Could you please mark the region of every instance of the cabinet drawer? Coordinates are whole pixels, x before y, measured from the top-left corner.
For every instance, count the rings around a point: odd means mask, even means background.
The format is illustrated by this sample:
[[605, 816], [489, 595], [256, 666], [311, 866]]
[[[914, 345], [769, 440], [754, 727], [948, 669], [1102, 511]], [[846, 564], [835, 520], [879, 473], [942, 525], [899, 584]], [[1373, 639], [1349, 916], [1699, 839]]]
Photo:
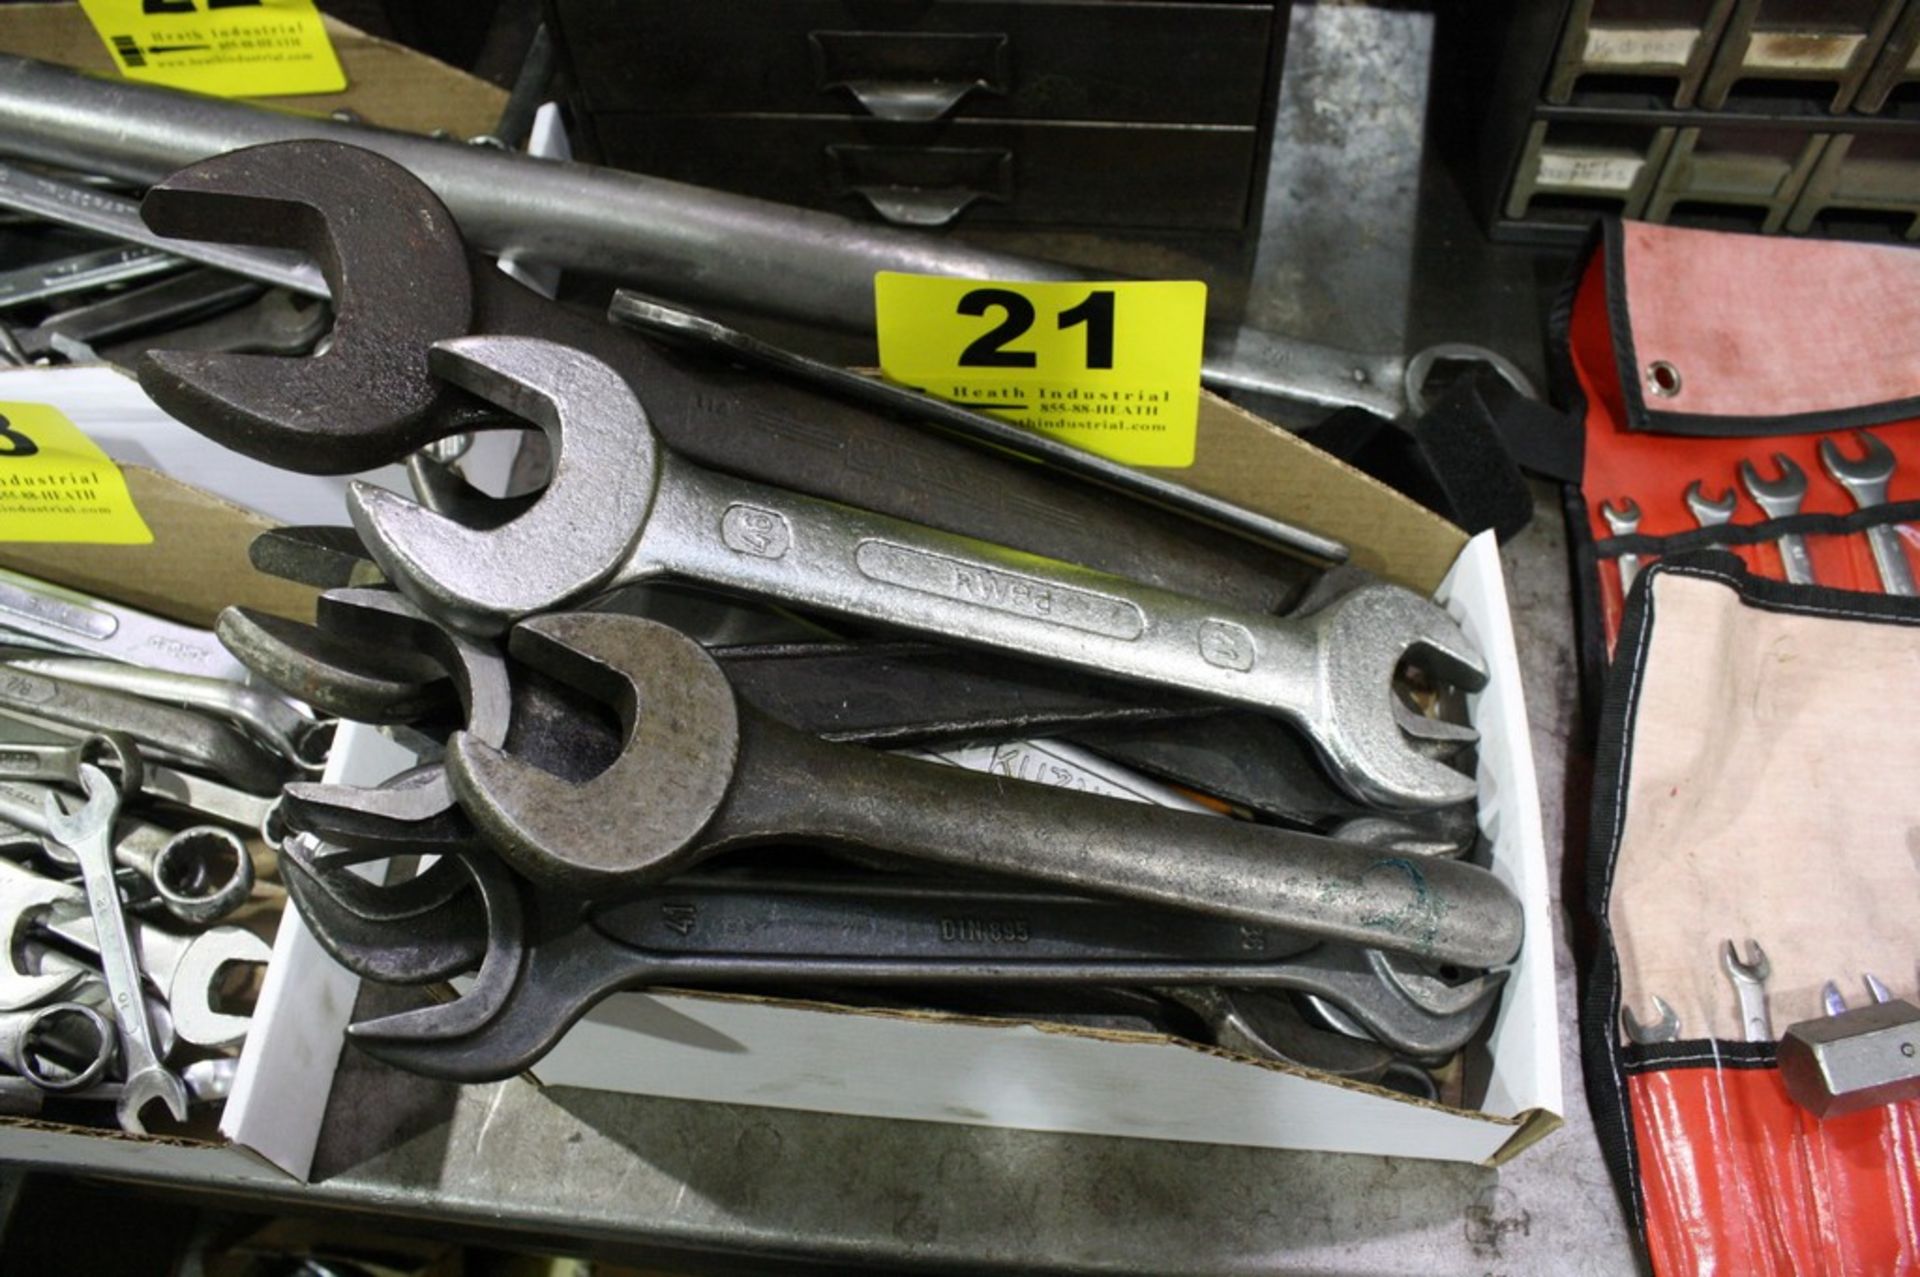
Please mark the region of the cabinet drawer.
[[664, 177], [847, 214], [881, 215], [900, 224], [938, 226], [956, 220], [1167, 229], [1239, 230], [1244, 226], [1257, 156], [1256, 129], [954, 121], [932, 127], [804, 116], [668, 117], [602, 114], [595, 122], [604, 163]]
[[589, 112], [830, 114], [917, 121], [958, 117], [1255, 125], [1260, 119], [1281, 49], [1286, 9], [1277, 5], [1074, 0], [1017, 3], [1006, 0], [554, 0], [553, 9], [582, 103]]

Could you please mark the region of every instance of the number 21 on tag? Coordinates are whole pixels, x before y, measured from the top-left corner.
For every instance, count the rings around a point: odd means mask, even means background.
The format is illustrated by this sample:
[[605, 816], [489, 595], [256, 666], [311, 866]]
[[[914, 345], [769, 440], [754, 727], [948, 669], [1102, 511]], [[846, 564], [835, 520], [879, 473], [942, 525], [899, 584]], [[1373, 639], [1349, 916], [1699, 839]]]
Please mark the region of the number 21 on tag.
[[1206, 296], [1204, 284], [1190, 281], [1043, 282], [979, 281], [883, 272], [876, 275], [876, 308], [881, 366], [887, 378], [998, 416], [1126, 463], [1184, 467], [1193, 463]]

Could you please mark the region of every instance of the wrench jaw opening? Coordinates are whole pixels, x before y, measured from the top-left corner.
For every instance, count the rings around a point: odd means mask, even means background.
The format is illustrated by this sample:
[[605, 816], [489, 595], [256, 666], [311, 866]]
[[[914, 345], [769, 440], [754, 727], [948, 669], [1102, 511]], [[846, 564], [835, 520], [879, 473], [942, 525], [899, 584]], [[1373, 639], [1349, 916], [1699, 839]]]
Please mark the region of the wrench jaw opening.
[[1360, 800], [1390, 810], [1434, 809], [1472, 801], [1477, 793], [1475, 778], [1430, 755], [1432, 736], [1456, 750], [1478, 738], [1470, 729], [1436, 723], [1432, 733], [1414, 723], [1398, 704], [1393, 687], [1395, 672], [1407, 661], [1470, 693], [1484, 687], [1489, 676], [1482, 656], [1453, 621], [1425, 600], [1389, 586], [1369, 586], [1349, 593], [1311, 618], [1320, 636], [1318, 650], [1324, 654], [1315, 690], [1322, 727], [1312, 734], [1335, 778]]
[[343, 968], [362, 978], [397, 985], [434, 983], [477, 968], [485, 958], [486, 917], [461, 857], [443, 857], [428, 874], [457, 875], [454, 894], [412, 916], [371, 917], [356, 907], [354, 896], [362, 886], [373, 892], [394, 893], [403, 886], [377, 887], [345, 871], [314, 865], [311, 854], [320, 844], [304, 835], [291, 839], [282, 858], [282, 875], [290, 898], [321, 947]]
[[254, 674], [331, 716], [376, 724], [406, 723], [438, 714], [457, 699], [439, 667], [409, 650], [362, 653], [357, 646], [310, 625], [240, 607], [229, 607], [220, 613], [214, 630], [224, 647]]
[[399, 457], [442, 433], [448, 392], [429, 375], [420, 353], [434, 339], [468, 332], [472, 321], [472, 279], [465, 244], [444, 204], [405, 169], [382, 156], [337, 143], [306, 141], [263, 145], [217, 155], [185, 168], [148, 191], [140, 215], [157, 234], [180, 238], [291, 249], [315, 258], [328, 282], [336, 317], [330, 349], [311, 357], [154, 350], [142, 356], [136, 373], [143, 389], [166, 411], [234, 451], [311, 474], [347, 473]]
[[432, 1042], [463, 1038], [488, 1026], [500, 1016], [520, 981], [528, 950], [528, 927], [519, 882], [500, 860], [488, 855], [474, 855], [461, 862], [472, 876], [485, 917], [485, 950], [469, 990], [452, 1000], [350, 1025], [347, 1033], [357, 1043], [380, 1042], [389, 1043]]
[[553, 475], [545, 491], [519, 516], [491, 529], [469, 528], [391, 492], [357, 481], [349, 487], [347, 504], [352, 523], [390, 581], [432, 613], [476, 634], [497, 634], [514, 620], [588, 595], [614, 577], [643, 531], [656, 494], [663, 457], [643, 408], [629, 385], [607, 365], [550, 342], [529, 338], [481, 337], [439, 342], [429, 358], [436, 374], [540, 428], [549, 440]]
[[264, 967], [272, 958], [272, 947], [249, 931], [234, 927], [224, 927], [194, 935], [184, 950], [167, 988], [167, 1003], [174, 1017], [174, 1028], [179, 1040], [199, 1047], [212, 1048], [230, 1046], [244, 1040], [251, 1026], [250, 1016], [219, 1010], [219, 992], [227, 982], [225, 972], [233, 966]]
[[674, 871], [720, 810], [731, 787], [740, 747], [740, 711], [731, 685], [710, 655], [674, 630], [609, 614], [563, 613], [529, 618], [514, 629], [508, 645], [515, 658], [614, 707], [626, 736], [616, 761], [589, 781], [572, 783], [461, 732], [448, 746], [447, 773], [459, 801], [491, 845], [527, 878], [565, 890], [602, 892], [658, 879]]
[[[466, 846], [474, 839], [471, 825], [459, 809], [441, 766], [431, 765], [411, 773], [404, 781], [377, 789], [327, 784], [293, 784], [285, 790], [283, 816], [293, 828], [317, 833], [330, 844], [324, 854], [329, 861], [382, 858], [434, 843], [444, 850]], [[467, 734], [489, 744], [504, 744], [512, 714], [512, 694], [505, 659], [496, 648], [452, 632], [417, 609], [414, 604], [384, 589], [339, 589], [321, 596], [318, 615], [325, 631], [351, 641], [423, 653], [445, 673], [459, 699]]]

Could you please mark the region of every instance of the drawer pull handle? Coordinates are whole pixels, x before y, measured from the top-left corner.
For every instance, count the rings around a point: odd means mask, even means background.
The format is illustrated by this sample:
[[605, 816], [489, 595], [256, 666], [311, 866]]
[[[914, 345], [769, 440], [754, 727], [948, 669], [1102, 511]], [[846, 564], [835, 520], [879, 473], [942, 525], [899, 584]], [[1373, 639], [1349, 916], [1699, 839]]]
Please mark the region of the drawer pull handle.
[[920, 227], [945, 227], [978, 199], [1007, 202], [1013, 195], [1012, 153], [1007, 149], [844, 145], [828, 145], [826, 149], [834, 195], [856, 195], [866, 200], [883, 219], [896, 224]]
[[809, 33], [817, 89], [825, 93], [845, 89], [875, 118], [894, 121], [921, 122], [939, 119], [953, 112], [962, 100], [976, 91], [1004, 95], [1008, 86], [1008, 37], [994, 32], [971, 34], [813, 31]]

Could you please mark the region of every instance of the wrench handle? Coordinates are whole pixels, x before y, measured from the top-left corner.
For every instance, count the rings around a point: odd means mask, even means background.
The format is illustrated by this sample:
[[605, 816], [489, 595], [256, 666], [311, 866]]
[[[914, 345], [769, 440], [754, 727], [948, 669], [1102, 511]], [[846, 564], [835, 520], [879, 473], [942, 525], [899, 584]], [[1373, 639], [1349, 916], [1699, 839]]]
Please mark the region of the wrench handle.
[[1915, 579], [1899, 533], [1892, 525], [1881, 524], [1867, 528], [1866, 533], [1869, 546], [1884, 592], [1889, 595], [1912, 596], [1916, 593]]
[[1816, 582], [1808, 548], [1804, 538], [1796, 533], [1789, 533], [1777, 539], [1777, 546], [1782, 562], [1784, 577], [1787, 582], [1800, 585], [1810, 585]]
[[1315, 634], [1301, 623], [1242, 613], [1110, 575], [711, 472], [662, 454], [658, 494], [635, 554], [620, 574], [623, 581], [668, 574], [810, 606], [829, 613], [970, 642], [1111, 676], [1174, 687], [1280, 714], [1312, 731], [1316, 710], [1312, 673], [1320, 663]]
[[144, 996], [141, 971], [122, 909], [116, 879], [110, 826], [70, 845], [79, 863], [95, 935], [96, 949], [122, 1036], [127, 1074], [132, 1077], [160, 1064]]
[[846, 844], [967, 870], [1038, 879], [1084, 894], [1114, 896], [1476, 969], [1503, 966], [1518, 952], [1523, 927], [1519, 901], [1492, 873], [1459, 861], [1401, 855], [1269, 826], [1136, 804], [821, 742], [747, 711], [742, 714], [738, 775], [754, 777], [754, 784], [734, 786], [700, 837], [704, 855], [737, 845], [790, 840]]

